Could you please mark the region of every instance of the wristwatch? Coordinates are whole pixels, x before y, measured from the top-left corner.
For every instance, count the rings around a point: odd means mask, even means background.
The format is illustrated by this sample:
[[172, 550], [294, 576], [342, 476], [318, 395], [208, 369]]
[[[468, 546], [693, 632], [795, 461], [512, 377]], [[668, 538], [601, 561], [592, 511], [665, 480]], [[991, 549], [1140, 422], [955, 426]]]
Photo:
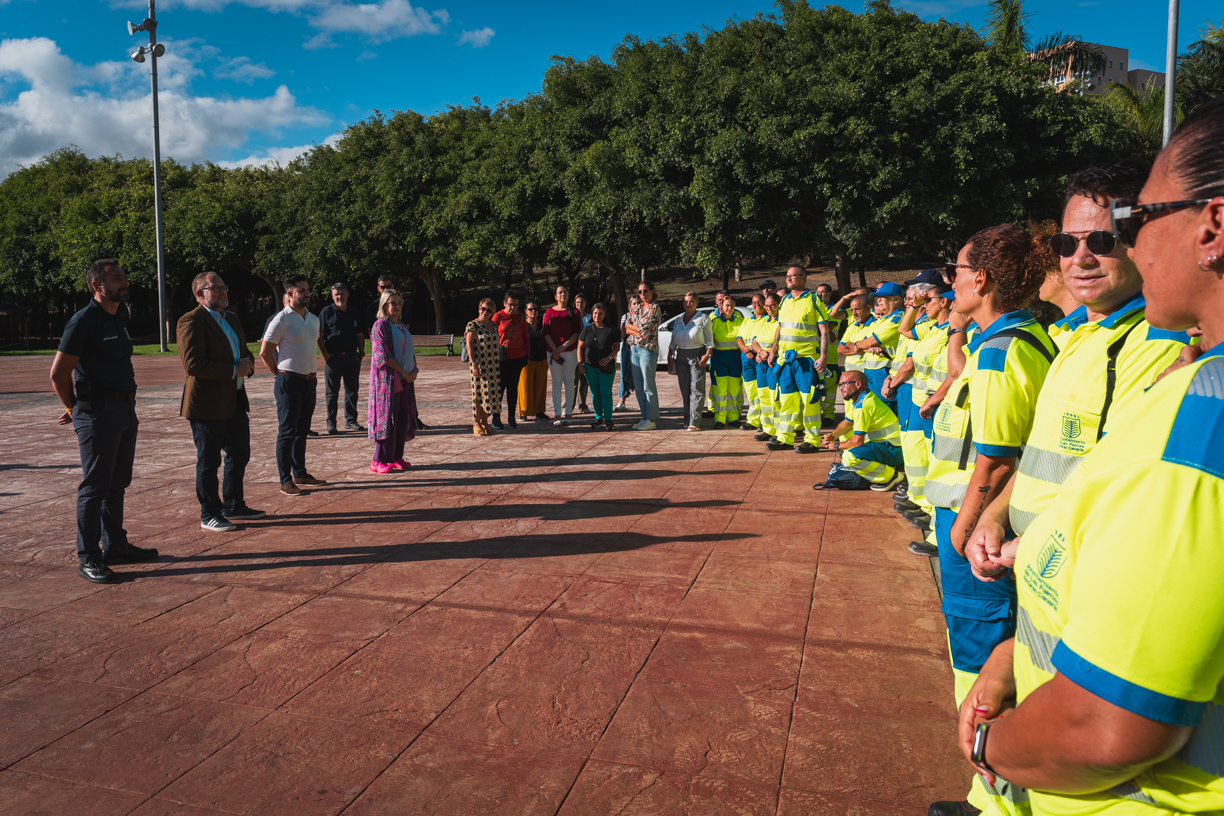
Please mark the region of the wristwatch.
[[971, 754], [971, 762], [977, 766], [993, 774], [996, 772], [987, 764], [985, 757], [986, 746], [989, 727], [995, 722], [991, 720], [979, 724], [976, 729]]

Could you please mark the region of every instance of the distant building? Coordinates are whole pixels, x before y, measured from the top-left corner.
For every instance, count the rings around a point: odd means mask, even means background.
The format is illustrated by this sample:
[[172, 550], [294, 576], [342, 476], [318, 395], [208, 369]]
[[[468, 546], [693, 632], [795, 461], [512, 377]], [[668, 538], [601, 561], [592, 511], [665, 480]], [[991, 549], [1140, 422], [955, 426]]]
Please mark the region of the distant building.
[[1105, 57], [1106, 61], [1104, 70], [1096, 74], [1087, 74], [1077, 69], [1072, 59], [1066, 72], [1053, 77], [1048, 81], [1059, 90], [1066, 88], [1072, 81], [1081, 80], [1080, 92], [1093, 95], [1103, 95], [1108, 93], [1110, 85], [1115, 82], [1128, 84], [1139, 91], [1145, 89], [1150, 81], [1154, 82], [1154, 88], [1164, 88], [1166, 74], [1139, 68], [1128, 68], [1130, 62], [1128, 49], [1105, 45], [1087, 43], [1099, 50]]

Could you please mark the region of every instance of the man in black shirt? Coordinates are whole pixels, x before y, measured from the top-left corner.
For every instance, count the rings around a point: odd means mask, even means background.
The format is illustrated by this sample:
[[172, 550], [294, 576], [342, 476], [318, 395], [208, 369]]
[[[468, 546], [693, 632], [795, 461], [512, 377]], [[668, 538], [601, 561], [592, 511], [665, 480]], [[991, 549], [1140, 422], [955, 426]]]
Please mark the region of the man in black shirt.
[[120, 579], [107, 565], [156, 559], [158, 550], [131, 545], [123, 525], [124, 495], [132, 477], [138, 425], [135, 409], [136, 383], [131, 359], [133, 346], [127, 331], [126, 308], [119, 307], [129, 301], [129, 283], [125, 272], [114, 258], [95, 261], [87, 270], [87, 283], [94, 298], [68, 321], [50, 372], [52, 387], [65, 409], [57, 422], [62, 425], [72, 424], [78, 438], [83, 474], [77, 497], [77, 548], [80, 576], [94, 583], [112, 583]]
[[358, 385], [362, 358], [364, 354], [365, 329], [356, 310], [348, 308], [349, 290], [342, 281], [331, 286], [332, 303], [324, 307], [319, 314], [320, 330], [318, 345], [325, 362], [325, 399], [328, 434], [338, 434], [337, 423], [338, 399], [341, 381], [344, 385], [346, 430], [365, 431], [357, 420]]

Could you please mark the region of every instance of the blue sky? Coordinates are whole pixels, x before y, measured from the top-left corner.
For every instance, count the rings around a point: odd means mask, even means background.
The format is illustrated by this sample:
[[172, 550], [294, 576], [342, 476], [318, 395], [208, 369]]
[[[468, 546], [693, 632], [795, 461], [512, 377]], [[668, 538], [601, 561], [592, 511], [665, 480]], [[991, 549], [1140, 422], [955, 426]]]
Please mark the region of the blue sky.
[[[159, 63], [163, 155], [186, 162], [210, 160], [227, 164], [288, 159], [377, 110], [431, 112], [478, 97], [488, 104], [537, 91], [551, 55], [604, 56], [629, 32], [644, 39], [720, 26], [728, 19], [772, 11], [772, 5], [746, 0], [622, 0], [612, 3], [531, 1], [516, 5], [475, 0], [368, 0], [165, 0], [158, 5], [159, 37], [169, 51]], [[127, 55], [147, 38], [127, 35], [125, 20], [140, 21], [147, 12], [147, 0], [0, 0], [0, 176], [61, 146], [74, 143], [90, 155], [151, 155], [148, 63], [136, 65]], [[1029, 30], [1036, 37], [1059, 30], [1097, 42], [1129, 48], [1133, 66], [1163, 69], [1167, 8], [1161, 0], [1028, 0]], [[933, 20], [942, 17], [981, 28], [986, 6], [974, 0], [895, 0], [895, 4]], [[1222, 16], [1218, 0], [1181, 0], [1180, 44], [1194, 40], [1212, 13], [1217, 24]]]

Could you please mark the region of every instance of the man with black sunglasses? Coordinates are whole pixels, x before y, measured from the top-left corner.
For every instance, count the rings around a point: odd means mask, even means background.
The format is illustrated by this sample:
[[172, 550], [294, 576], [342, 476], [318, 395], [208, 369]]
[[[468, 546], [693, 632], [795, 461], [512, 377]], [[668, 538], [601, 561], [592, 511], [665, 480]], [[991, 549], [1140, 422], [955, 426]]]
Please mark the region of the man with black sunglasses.
[[[1063, 282], [1072, 296], [1083, 305], [1067, 318], [1078, 325], [1066, 339], [1045, 380], [1035, 409], [1034, 424], [1011, 490], [1005, 490], [987, 510], [993, 524], [977, 526], [982, 552], [997, 552], [1002, 540], [998, 531], [1005, 526], [1022, 536], [1029, 523], [1053, 501], [1061, 485], [1108, 429], [1108, 421], [1121, 415], [1127, 402], [1143, 392], [1178, 355], [1188, 340], [1187, 334], [1153, 329], [1144, 318], [1143, 279], [1118, 235], [1111, 230], [1111, 199], [1136, 195], [1147, 177], [1147, 166], [1124, 162], [1090, 168], [1071, 176], [1065, 197], [1063, 231], [1051, 237], [1050, 243], [1059, 256]], [[981, 562], [982, 575], [998, 567]]]

